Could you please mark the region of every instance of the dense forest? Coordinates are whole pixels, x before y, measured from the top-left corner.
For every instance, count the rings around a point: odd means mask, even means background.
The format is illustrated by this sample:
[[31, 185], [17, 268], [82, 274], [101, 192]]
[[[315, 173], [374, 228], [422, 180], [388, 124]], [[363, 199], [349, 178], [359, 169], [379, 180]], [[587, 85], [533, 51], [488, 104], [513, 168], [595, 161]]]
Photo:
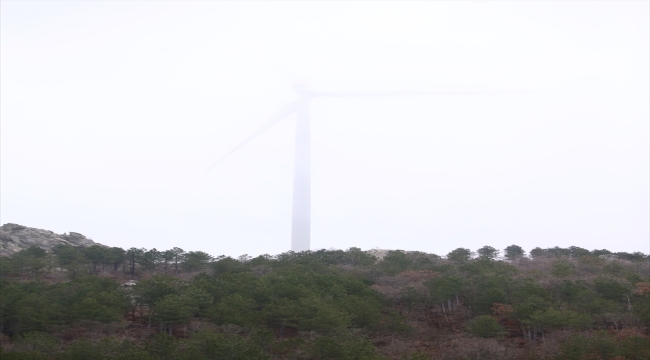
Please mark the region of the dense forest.
[[381, 259], [359, 249], [289, 252], [273, 256], [214, 257], [199, 251], [109, 248], [97, 245], [85, 248], [61, 245], [48, 252], [35, 246], [0, 259], [0, 358], [5, 359], [193, 359], [634, 359], [650, 359], [650, 258], [642, 253], [618, 253], [574, 247], [536, 248], [527, 253], [516, 244], [500, 250], [486, 245], [475, 252], [461, 247], [444, 256], [418, 252], [388, 251]]

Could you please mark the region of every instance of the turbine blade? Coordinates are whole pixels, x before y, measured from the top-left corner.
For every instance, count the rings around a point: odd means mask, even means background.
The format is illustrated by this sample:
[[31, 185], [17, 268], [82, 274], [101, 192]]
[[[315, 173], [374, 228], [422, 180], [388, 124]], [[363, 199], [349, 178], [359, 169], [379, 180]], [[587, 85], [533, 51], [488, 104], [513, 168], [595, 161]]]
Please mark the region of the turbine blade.
[[457, 95], [480, 94], [510, 94], [527, 93], [529, 92], [513, 91], [377, 91], [373, 92], [321, 92], [315, 93], [315, 96], [340, 97], [367, 97], [390, 96], [428, 95]]
[[277, 112], [268, 120], [264, 123], [256, 130], [243, 140], [230, 151], [223, 156], [216, 162], [205, 171], [206, 173], [232, 154], [255, 138], [263, 133], [267, 130], [272, 126], [285, 118], [297, 110], [299, 100], [294, 100], [286, 105]]

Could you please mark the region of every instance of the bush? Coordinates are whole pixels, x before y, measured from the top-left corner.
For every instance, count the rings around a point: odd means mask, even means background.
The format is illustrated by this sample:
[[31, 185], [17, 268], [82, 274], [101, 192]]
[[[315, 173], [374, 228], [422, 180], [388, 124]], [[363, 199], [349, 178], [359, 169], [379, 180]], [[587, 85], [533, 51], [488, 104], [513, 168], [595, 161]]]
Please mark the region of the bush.
[[589, 359], [606, 359], [613, 358], [638, 359], [648, 359], [650, 355], [650, 343], [647, 338], [640, 336], [631, 336], [619, 342], [614, 336], [604, 331], [596, 331], [588, 336], [577, 334], [573, 335], [565, 340], [561, 346], [561, 354], [560, 359], [572, 360]]
[[486, 338], [490, 338], [499, 337], [505, 334], [505, 332], [502, 327], [497, 320], [492, 317], [488, 315], [484, 315], [478, 317], [474, 319], [469, 322], [469, 329], [472, 334], [481, 337]]
[[41, 332], [28, 332], [17, 338], [14, 344], [14, 350], [20, 350], [28, 352], [36, 352], [41, 354], [50, 356], [56, 352], [57, 344], [53, 336], [47, 333]]

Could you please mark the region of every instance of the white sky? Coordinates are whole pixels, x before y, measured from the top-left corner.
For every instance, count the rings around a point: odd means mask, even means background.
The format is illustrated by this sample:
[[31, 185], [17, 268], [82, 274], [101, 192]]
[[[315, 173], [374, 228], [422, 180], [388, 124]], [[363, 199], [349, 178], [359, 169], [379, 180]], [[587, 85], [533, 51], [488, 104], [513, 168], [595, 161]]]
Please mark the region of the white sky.
[[323, 98], [312, 101], [312, 248], [382, 248], [426, 251], [443, 255], [456, 247], [478, 248], [486, 244], [501, 248], [514, 243], [526, 248], [576, 245], [587, 248], [649, 252], [649, 202], [650, 14], [648, 1], [498, 2], [469, 1], [391, 2], [77, 1], [1, 1], [1, 221], [62, 232], [77, 231], [105, 245], [166, 249], [174, 246], [232, 256], [285, 252], [290, 246], [294, 117], [289, 117], [206, 174], [204, 170], [295, 96], [291, 82], [277, 70], [280, 66], [305, 78], [316, 91], [380, 90], [450, 90], [527, 91], [531, 93], [370, 98]]

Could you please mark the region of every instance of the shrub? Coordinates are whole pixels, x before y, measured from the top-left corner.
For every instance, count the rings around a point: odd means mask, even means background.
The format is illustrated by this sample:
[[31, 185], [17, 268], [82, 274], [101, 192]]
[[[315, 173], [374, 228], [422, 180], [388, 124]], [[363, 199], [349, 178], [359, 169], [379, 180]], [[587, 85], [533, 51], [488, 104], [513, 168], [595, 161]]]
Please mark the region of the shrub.
[[490, 338], [499, 337], [505, 334], [505, 332], [502, 327], [498, 322], [498, 321], [491, 316], [487, 315], [484, 315], [477, 317], [469, 322], [469, 329], [471, 333], [477, 336], [485, 338]]

